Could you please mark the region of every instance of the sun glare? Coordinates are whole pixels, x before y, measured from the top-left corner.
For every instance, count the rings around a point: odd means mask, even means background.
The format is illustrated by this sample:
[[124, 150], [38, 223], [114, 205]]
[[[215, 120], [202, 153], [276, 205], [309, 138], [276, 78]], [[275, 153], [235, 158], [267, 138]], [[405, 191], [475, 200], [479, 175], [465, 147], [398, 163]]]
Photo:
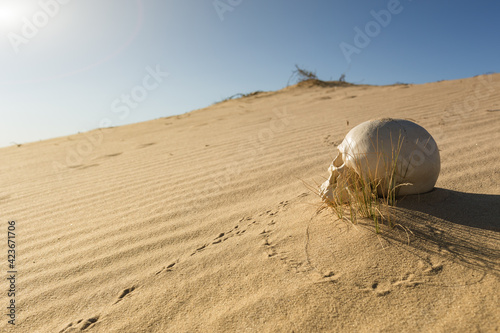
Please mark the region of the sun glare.
[[29, 8], [26, 4], [18, 3], [21, 1], [6, 1], [0, 3], [0, 28], [5, 29], [15, 29], [19, 27], [22, 23], [22, 18], [29, 15]]

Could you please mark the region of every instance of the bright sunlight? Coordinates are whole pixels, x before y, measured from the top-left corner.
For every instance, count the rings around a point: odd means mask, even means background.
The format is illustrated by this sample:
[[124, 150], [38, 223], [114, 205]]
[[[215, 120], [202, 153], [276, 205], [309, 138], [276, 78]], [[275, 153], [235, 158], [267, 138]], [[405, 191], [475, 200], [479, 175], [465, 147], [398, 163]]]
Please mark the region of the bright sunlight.
[[19, 27], [22, 23], [22, 18], [30, 15], [31, 7], [25, 3], [20, 3], [20, 1], [2, 1], [0, 4], [0, 29], [4, 31], [13, 30]]

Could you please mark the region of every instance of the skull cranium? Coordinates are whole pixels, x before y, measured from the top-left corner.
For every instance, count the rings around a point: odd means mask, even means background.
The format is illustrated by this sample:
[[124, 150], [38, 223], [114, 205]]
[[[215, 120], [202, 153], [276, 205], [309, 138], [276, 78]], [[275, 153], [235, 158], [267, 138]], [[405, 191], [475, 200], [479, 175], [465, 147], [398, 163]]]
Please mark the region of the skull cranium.
[[342, 142], [337, 148], [339, 152], [328, 169], [330, 176], [321, 186], [320, 193], [323, 200], [328, 203], [336, 202], [345, 202], [349, 198], [348, 187], [350, 181], [349, 172], [353, 172], [363, 179], [377, 184], [377, 191], [379, 195], [385, 195], [388, 190], [396, 189], [396, 196], [424, 193], [433, 189], [440, 172], [440, 157], [436, 142], [424, 128], [409, 120], [385, 118], [367, 121], [358, 125], [350, 130]]

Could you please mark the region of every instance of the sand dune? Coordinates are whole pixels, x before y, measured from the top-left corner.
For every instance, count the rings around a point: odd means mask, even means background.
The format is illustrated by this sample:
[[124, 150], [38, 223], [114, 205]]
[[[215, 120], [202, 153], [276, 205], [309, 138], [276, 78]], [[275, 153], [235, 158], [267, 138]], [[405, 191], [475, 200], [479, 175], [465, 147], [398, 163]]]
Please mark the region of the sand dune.
[[[499, 292], [500, 264], [500, 73], [459, 80], [416, 85], [334, 87], [305, 84], [221, 103], [183, 115], [0, 149], [1, 194], [0, 203], [4, 238], [2, 244], [7, 254], [7, 221], [16, 220], [16, 326], [11, 326], [6, 315], [0, 322], [0, 330], [10, 332], [354, 332], [495, 332], [500, 330]], [[410, 229], [412, 234], [396, 229], [375, 234], [368, 222], [350, 226], [326, 210], [316, 213], [320, 199], [303, 185], [323, 182], [337, 145], [350, 128], [366, 120], [379, 117], [410, 118], [426, 128], [436, 140], [441, 151], [442, 168], [435, 192], [403, 198], [397, 208], [396, 221]], [[4, 310], [10, 300], [3, 291], [0, 301]]]

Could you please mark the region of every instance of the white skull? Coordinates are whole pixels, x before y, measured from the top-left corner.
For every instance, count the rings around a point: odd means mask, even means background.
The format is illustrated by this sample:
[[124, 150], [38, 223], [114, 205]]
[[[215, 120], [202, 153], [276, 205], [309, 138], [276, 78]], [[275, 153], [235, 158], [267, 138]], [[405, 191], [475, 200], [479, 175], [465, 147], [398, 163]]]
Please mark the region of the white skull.
[[389, 188], [396, 188], [396, 195], [400, 196], [423, 193], [432, 190], [437, 180], [440, 170], [440, 157], [436, 142], [424, 128], [413, 122], [407, 120], [386, 118], [363, 122], [350, 130], [343, 141], [337, 148], [339, 152], [328, 169], [330, 174], [329, 178], [321, 185], [320, 192], [323, 201], [330, 203], [335, 199], [339, 202], [345, 202], [349, 196], [347, 188], [349, 179], [347, 171], [353, 171], [362, 178], [379, 184], [377, 190], [379, 195], [386, 195]]

